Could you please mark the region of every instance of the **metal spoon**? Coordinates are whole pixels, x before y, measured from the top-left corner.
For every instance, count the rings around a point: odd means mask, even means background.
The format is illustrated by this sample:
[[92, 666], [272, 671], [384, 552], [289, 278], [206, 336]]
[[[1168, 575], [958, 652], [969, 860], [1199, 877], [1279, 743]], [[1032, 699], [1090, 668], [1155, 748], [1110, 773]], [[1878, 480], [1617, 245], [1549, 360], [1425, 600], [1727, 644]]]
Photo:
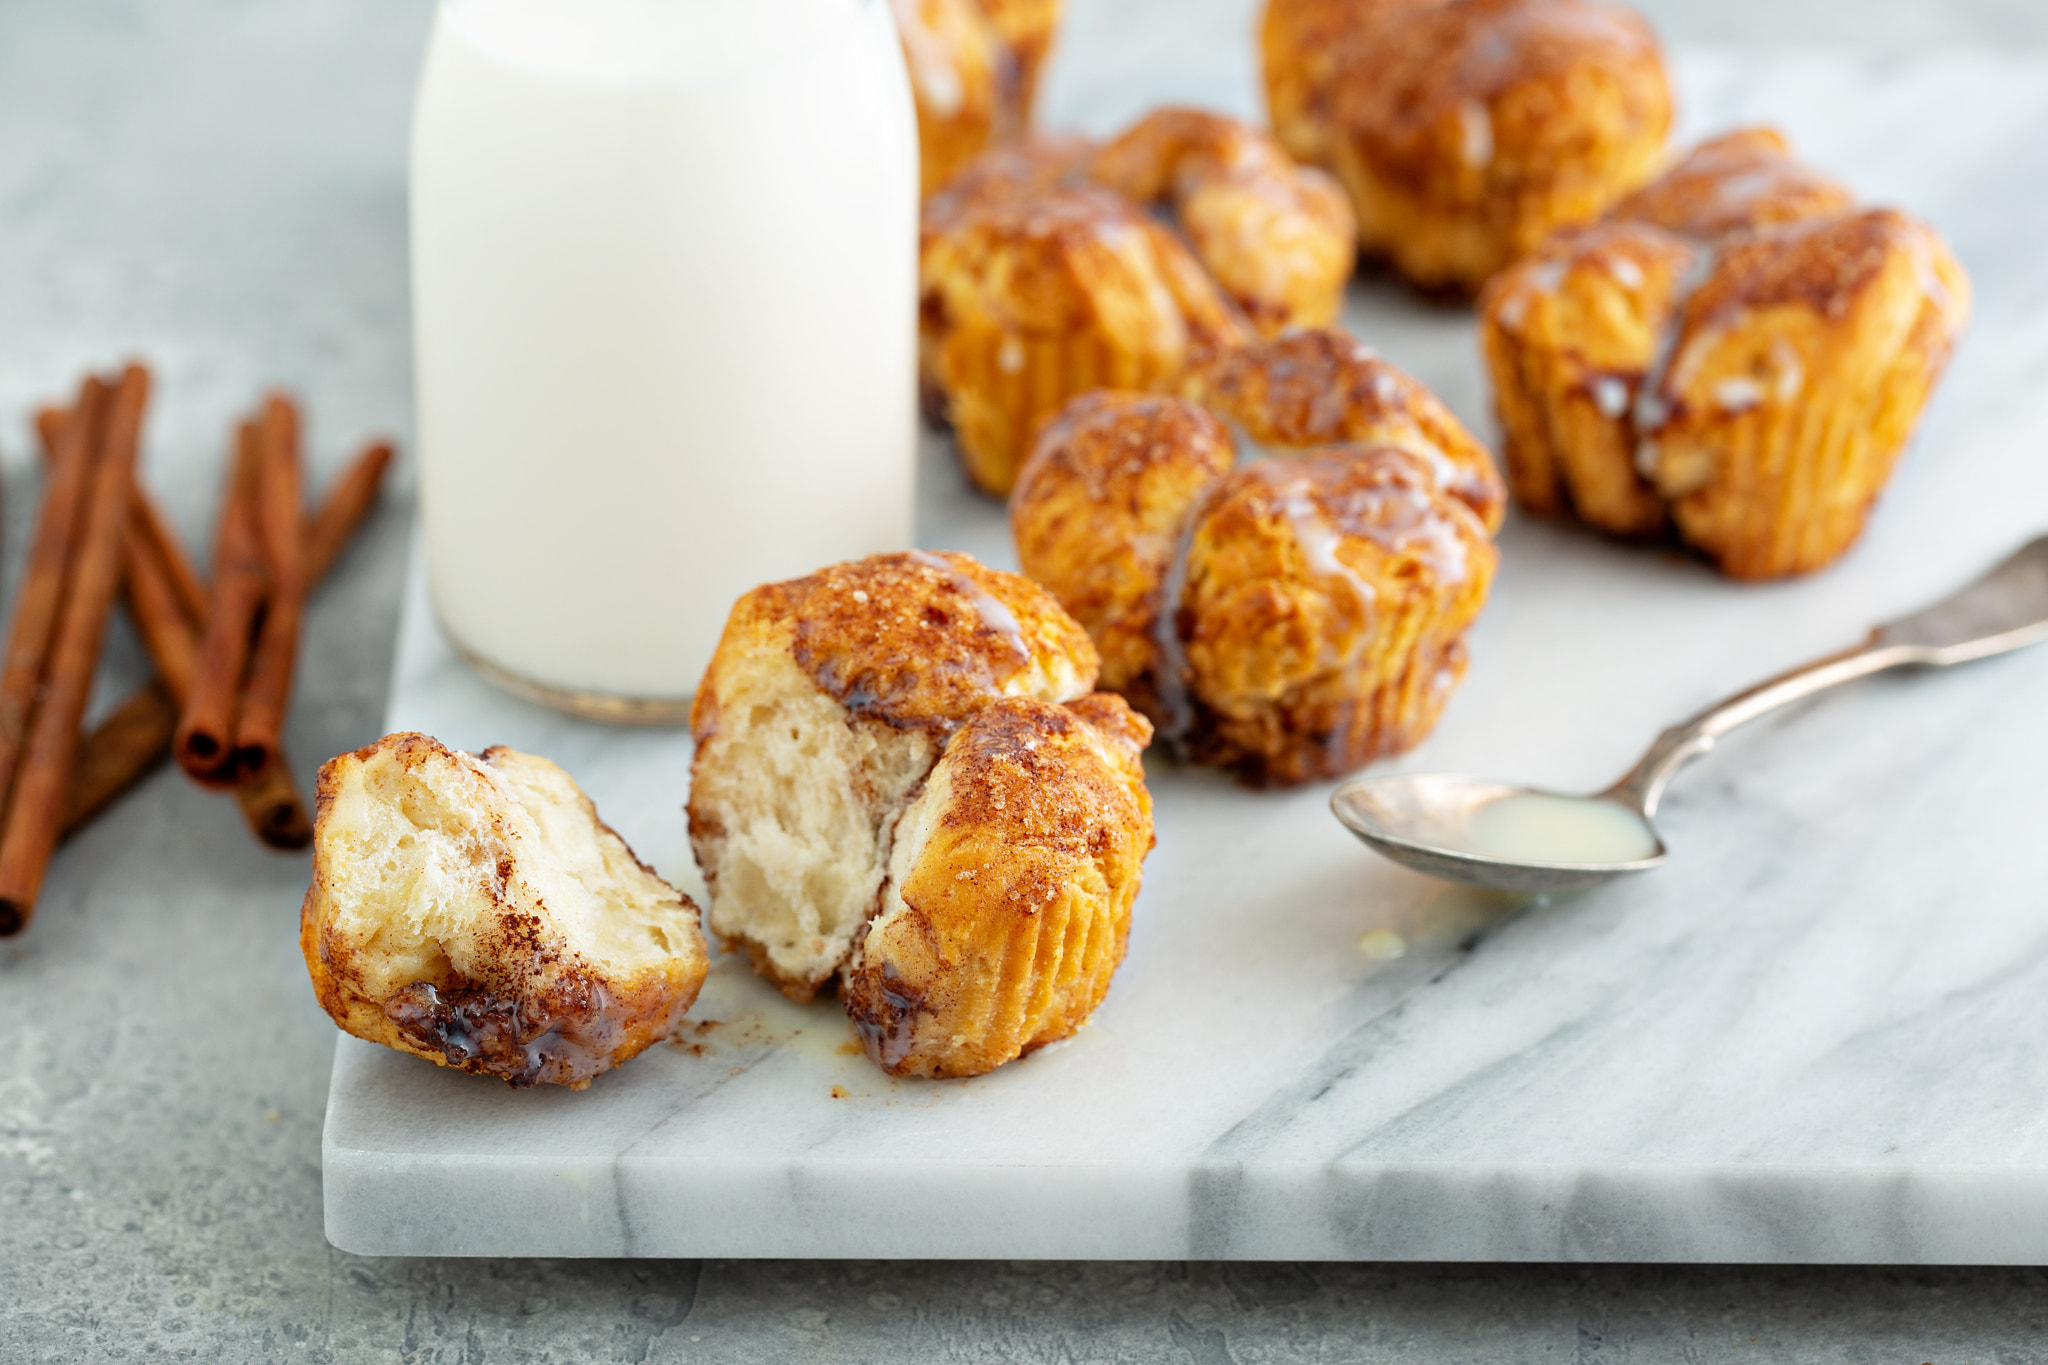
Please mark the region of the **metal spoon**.
[[[1710, 750], [1724, 734], [1781, 707], [1849, 681], [1894, 668], [1947, 666], [2001, 654], [2048, 638], [2048, 535], [2026, 544], [1975, 582], [1932, 606], [1874, 629], [1862, 645], [1822, 658], [1758, 684], [1663, 731], [1631, 771], [1605, 791], [1589, 796], [1572, 796], [1452, 774], [1353, 778], [1334, 791], [1330, 804], [1337, 819], [1372, 848], [1398, 862], [1442, 878], [1501, 890], [1539, 892], [1580, 886], [1660, 866], [1667, 852], [1652, 822], [1667, 784], [1686, 763]], [[1529, 835], [1546, 837], [1556, 834], [1559, 857], [1531, 856]]]

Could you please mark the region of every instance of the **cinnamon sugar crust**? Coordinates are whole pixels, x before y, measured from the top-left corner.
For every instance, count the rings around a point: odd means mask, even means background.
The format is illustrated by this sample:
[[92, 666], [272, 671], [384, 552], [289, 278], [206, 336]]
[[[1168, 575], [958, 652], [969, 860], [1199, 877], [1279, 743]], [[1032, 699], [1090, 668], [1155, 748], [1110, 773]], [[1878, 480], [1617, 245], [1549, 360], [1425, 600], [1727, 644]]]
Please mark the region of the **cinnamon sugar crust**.
[[1539, 514], [1572, 514], [1610, 533], [1641, 537], [1671, 528], [1733, 577], [1766, 578], [1811, 571], [1833, 561], [1856, 540], [1968, 318], [1969, 283], [1938, 233], [1900, 210], [1845, 207], [1846, 191], [1796, 162], [1780, 133], [1752, 128], [1708, 142], [1594, 228], [1561, 236], [1491, 285], [1482, 301], [1482, 340], [1504, 430], [1509, 478], [1519, 501]]
[[1335, 172], [1351, 194], [1363, 250], [1388, 258], [1411, 281], [1425, 288], [1472, 291], [1559, 227], [1588, 222], [1652, 175], [1672, 121], [1672, 101], [1660, 47], [1650, 26], [1631, 10], [1593, 0], [1437, 0], [1356, 6], [1344, 12], [1295, 0], [1270, 10], [1263, 30], [1269, 103], [1287, 144]]
[[1740, 229], [1764, 228], [1850, 209], [1855, 199], [1848, 189], [1795, 158], [1784, 135], [1772, 127], [1740, 129], [1700, 144], [1653, 182], [1618, 202], [1608, 216], [1611, 220], [1644, 222], [1693, 239], [1716, 239]]
[[1179, 549], [1190, 508], [1204, 491], [1231, 468], [1236, 456], [1230, 432], [1217, 418], [1191, 403], [1161, 396], [1102, 391], [1076, 398], [1043, 425], [1010, 502], [1010, 520], [1022, 571], [1047, 588], [1093, 639], [1102, 657], [1101, 686], [1136, 698], [1152, 695], [1161, 589]]
[[[1464, 471], [1433, 441], [1416, 450], [1417, 409], [1397, 379], [1375, 384], [1377, 360], [1343, 353], [1338, 338], [1296, 334], [1239, 353], [1247, 358], [1299, 350], [1310, 362], [1337, 357], [1378, 396], [1355, 410], [1325, 365], [1207, 374], [1201, 393], [1279, 455], [1232, 469], [1220, 425], [1191, 400], [1107, 393], [1078, 399], [1043, 429], [1025, 468], [1010, 514], [1021, 563], [1091, 629], [1105, 657], [1104, 685], [1120, 691], [1173, 743], [1198, 760], [1226, 766], [1253, 785], [1283, 785], [1334, 776], [1417, 743], [1431, 729], [1466, 666], [1462, 636], [1482, 608], [1498, 560], [1486, 521], [1456, 487]], [[1346, 433], [1385, 430], [1409, 442], [1345, 441]]]
[[1342, 186], [1320, 170], [1296, 165], [1270, 136], [1236, 119], [1190, 108], [1170, 107], [1154, 111], [1094, 155], [1087, 170], [1093, 179], [1138, 202], [1168, 209], [1204, 265], [1258, 331], [1268, 336], [1290, 327], [1334, 324], [1356, 253], [1356, 228]]
[[983, 151], [1015, 142], [1029, 126], [1039, 73], [1059, 20], [1061, 0], [891, 0], [915, 106], [919, 134], [921, 191], [930, 196]]
[[1372, 26], [1390, 12], [1436, 0], [1267, 0], [1260, 18], [1261, 68], [1270, 124], [1279, 143], [1302, 164], [1327, 167], [1334, 164], [1336, 131], [1332, 99], [1357, 46], [1368, 41]]
[[1408, 452], [1385, 446], [1326, 449], [1297, 459], [1259, 461], [1227, 475], [1209, 495], [1193, 530], [1177, 613], [1195, 716], [1186, 740], [1192, 757], [1232, 769], [1253, 785], [1287, 785], [1336, 776], [1413, 746], [1431, 730], [1466, 668], [1463, 633], [1475, 621], [1489, 590], [1498, 555], [1485, 528], [1465, 504], [1444, 494], [1428, 466]]
[[1428, 388], [1340, 329], [1299, 330], [1222, 354], [1189, 371], [1181, 392], [1236, 425], [1253, 443], [1270, 450], [1290, 453], [1338, 443], [1390, 445], [1405, 449], [1431, 465], [1444, 488], [1467, 503], [1493, 533], [1500, 525], [1506, 493], [1489, 452]]
[[925, 786], [897, 823], [888, 876], [875, 915], [863, 925], [846, 971], [843, 994], [849, 1017], [870, 1059], [891, 1074], [939, 1077], [977, 1075], [1072, 1033], [1100, 1003], [1124, 954], [1143, 860], [1155, 840], [1140, 758], [1151, 728], [1118, 697], [1097, 693], [1066, 706], [1009, 698], [979, 711], [954, 734]]
[[1156, 389], [1166, 386], [1192, 362], [1244, 340], [1248, 324], [1177, 236], [1124, 199], [1101, 187], [1062, 187], [1038, 194], [1013, 193], [1001, 179], [927, 217], [921, 260], [920, 345], [927, 404], [952, 425], [963, 464], [975, 485], [996, 496], [1007, 496], [1035, 423], [1071, 396], [1097, 388]]

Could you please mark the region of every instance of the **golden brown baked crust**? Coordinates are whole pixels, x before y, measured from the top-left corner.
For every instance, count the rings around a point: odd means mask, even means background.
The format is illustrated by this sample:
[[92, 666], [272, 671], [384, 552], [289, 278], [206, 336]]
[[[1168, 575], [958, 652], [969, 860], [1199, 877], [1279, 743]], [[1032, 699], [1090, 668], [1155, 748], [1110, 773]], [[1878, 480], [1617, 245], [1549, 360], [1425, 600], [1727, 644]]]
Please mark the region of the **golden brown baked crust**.
[[1647, 377], [1634, 410], [1639, 466], [1668, 504], [1679, 533], [1734, 578], [1769, 578], [1812, 571], [1836, 559], [1858, 537], [1952, 351], [1967, 317], [1969, 288], [1960, 266], [1931, 227], [1896, 210], [1878, 209], [1809, 220], [1728, 239], [1708, 279], [1683, 304], [1670, 357]]
[[954, 730], [997, 699], [1022, 696], [1057, 703], [1084, 696], [1094, 685], [1099, 661], [1085, 633], [1042, 588], [1019, 576], [990, 570], [965, 555], [913, 551], [837, 565], [802, 579], [758, 587], [736, 603], [692, 707], [696, 746], [688, 807], [692, 844], [710, 894], [710, 927], [794, 999], [807, 999], [842, 966], [854, 932], [871, 910], [885, 869], [889, 827]]
[[1478, 618], [1498, 559], [1487, 530], [1463, 502], [1442, 492], [1431, 469], [1407, 451], [1382, 447], [1333, 448], [1295, 459], [1262, 461], [1237, 469], [1210, 492], [1194, 524], [1176, 616], [1185, 649], [1186, 743], [1194, 759], [1227, 767], [1255, 785], [1284, 785], [1337, 776], [1415, 745], [1431, 730], [1466, 668], [1463, 633]]
[[1168, 385], [1192, 361], [1244, 339], [1246, 323], [1177, 237], [1123, 198], [1099, 187], [1061, 187], [1038, 193], [1014, 193], [1000, 177], [979, 193], [948, 201], [926, 219], [920, 264], [921, 352], [928, 399], [952, 425], [963, 463], [972, 480], [987, 493], [1007, 496], [1035, 423], [1070, 397], [1096, 388], [1155, 389]]
[[1443, 0], [1358, 6], [1345, 27], [1332, 7], [1294, 2], [1264, 24], [1269, 102], [1287, 145], [1334, 170], [1351, 194], [1363, 250], [1387, 257], [1402, 274], [1423, 287], [1472, 290], [1562, 226], [1588, 222], [1652, 174], [1669, 130], [1673, 106], [1660, 50], [1650, 26], [1632, 11], [1595, 0]]
[[1260, 19], [1261, 65], [1270, 124], [1279, 143], [1302, 164], [1327, 167], [1334, 164], [1336, 131], [1331, 101], [1355, 46], [1369, 39], [1369, 28], [1389, 11], [1436, 0], [1267, 0]]
[[[1107, 662], [1103, 682], [1119, 690], [1191, 757], [1231, 768], [1253, 784], [1288, 784], [1337, 775], [1415, 744], [1429, 731], [1465, 669], [1462, 636], [1482, 607], [1497, 560], [1487, 527], [1470, 504], [1444, 487], [1444, 458], [1386, 444], [1300, 444], [1288, 455], [1229, 470], [1219, 428], [1189, 400], [1090, 394], [1046, 426], [1026, 465], [1011, 517], [1021, 562], [1097, 634]], [[1286, 410], [1260, 416], [1263, 426], [1300, 433], [1333, 429]]]
[[302, 906], [301, 946], [317, 999], [344, 1031], [446, 1066], [500, 1077], [517, 1088], [545, 1082], [578, 1088], [669, 1034], [697, 995], [708, 965], [696, 906], [642, 865], [560, 768], [500, 746], [471, 757], [422, 734], [396, 734], [325, 764], [319, 775], [312, 883]]
[[1015, 141], [1029, 125], [1038, 75], [1058, 22], [1061, 0], [891, 0], [915, 102], [920, 148], [921, 191], [929, 196], [983, 151]]
[[1295, 164], [1271, 137], [1238, 120], [1191, 108], [1156, 110], [1100, 150], [1089, 165], [1090, 177], [1135, 201], [1169, 208], [1200, 260], [1259, 332], [1270, 335], [1290, 327], [1330, 325], [1336, 321], [1356, 253], [1356, 231], [1342, 187], [1320, 170]]
[[1612, 220], [1647, 223], [1690, 238], [1714, 240], [1738, 229], [1767, 227], [1843, 211], [1854, 205], [1852, 192], [1796, 158], [1783, 134], [1772, 127], [1739, 129], [1701, 143], [1652, 182], [1616, 203], [1607, 216]]
[[970, 213], [995, 203], [1033, 199], [1059, 189], [1077, 187], [1085, 181], [1085, 163], [1093, 156], [1097, 144], [1077, 135], [1047, 134], [979, 155], [923, 203], [920, 219], [920, 246], [928, 246], [934, 238], [950, 230]]
[[870, 1058], [890, 1074], [936, 1077], [977, 1075], [1073, 1032], [1101, 1001], [1124, 952], [1143, 859], [1153, 844], [1150, 803], [1139, 758], [1151, 728], [1118, 697], [1098, 693], [1065, 706], [1024, 699], [1005, 699], [980, 710], [954, 733], [928, 781], [898, 822], [879, 910], [863, 927], [844, 976], [845, 1007]]
[[1028, 127], [1035, 103], [1038, 84], [1061, 17], [1063, 0], [975, 0], [1007, 46], [1015, 62], [1017, 75], [1017, 102], [1021, 112], [1020, 122]]
[[1664, 502], [1635, 471], [1636, 438], [1629, 415], [1643, 376], [1654, 362], [1674, 307], [1702, 261], [1700, 248], [1662, 229], [1638, 222], [1616, 222], [1560, 237], [1541, 253], [1497, 277], [1483, 295], [1481, 337], [1503, 433], [1503, 453], [1510, 485], [1520, 506], [1544, 516], [1571, 513], [1614, 535], [1653, 536], [1667, 525]]
[[1426, 387], [1340, 329], [1300, 330], [1220, 354], [1193, 368], [1184, 379], [1180, 391], [1233, 424], [1257, 445], [1278, 452], [1296, 453], [1331, 444], [1385, 444], [1405, 449], [1431, 464], [1444, 488], [1470, 505], [1492, 534], [1501, 524], [1505, 495], [1500, 475], [1488, 451]]
[[1594, 228], [1563, 235], [1490, 285], [1482, 301], [1482, 339], [1503, 427], [1510, 481], [1519, 502], [1542, 514], [1571, 513], [1607, 532], [1640, 537], [1670, 526], [1734, 577], [1767, 578], [1813, 570], [1837, 558], [1856, 539], [1967, 319], [1970, 289], [1960, 267], [1933, 229], [1895, 210], [1846, 208], [1844, 190], [1795, 163], [1779, 134], [1749, 129], [1705, 145]]
[[1022, 572], [1046, 587], [1089, 634], [1101, 655], [1100, 686], [1130, 696], [1149, 697], [1158, 648], [1160, 587], [1170, 572], [1192, 505], [1236, 460], [1231, 434], [1214, 416], [1186, 401], [1153, 395], [1100, 391], [1076, 398], [1043, 425], [1008, 506]]

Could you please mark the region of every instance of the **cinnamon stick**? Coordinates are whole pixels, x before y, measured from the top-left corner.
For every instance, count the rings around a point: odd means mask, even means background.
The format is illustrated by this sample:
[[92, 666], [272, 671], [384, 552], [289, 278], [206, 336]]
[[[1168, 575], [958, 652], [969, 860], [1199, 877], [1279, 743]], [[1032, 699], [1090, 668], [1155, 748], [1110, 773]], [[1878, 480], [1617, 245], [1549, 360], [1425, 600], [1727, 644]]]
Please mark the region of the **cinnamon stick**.
[[[155, 533], [145, 532], [141, 511], [129, 531], [125, 572], [131, 614], [161, 676], [137, 690], [82, 741], [76, 779], [63, 826], [66, 837], [87, 823], [168, 756], [196, 664], [201, 626], [207, 616], [207, 594], [175, 533], [147, 493], [138, 487], [136, 508], [154, 512]], [[316, 511], [304, 520], [305, 575], [309, 586], [324, 578], [376, 502], [394, 452], [388, 442], [369, 444], [333, 483]], [[310, 842], [311, 822], [290, 780], [288, 764], [236, 787], [237, 800], [256, 837], [273, 847], [293, 849]], [[54, 461], [67, 413], [61, 408], [46, 408], [36, 417], [47, 461]], [[190, 595], [174, 590], [181, 575], [192, 586]], [[180, 608], [193, 597], [198, 605], [188, 612]]]
[[174, 743], [174, 755], [190, 776], [207, 786], [226, 787], [235, 784], [231, 766], [237, 715], [255, 621], [264, 599], [266, 577], [257, 525], [259, 434], [255, 423], [239, 424], [229, 487], [217, 534], [213, 594], [193, 681]]
[[282, 394], [270, 395], [260, 417], [256, 499], [258, 537], [269, 588], [236, 721], [230, 770], [239, 780], [262, 774], [277, 762], [295, 664], [304, 603], [302, 486], [299, 445], [299, 415], [296, 406]]
[[182, 549], [173, 544], [168, 547], [134, 533], [132, 526], [124, 548], [124, 584], [131, 619], [162, 679], [181, 708], [189, 697], [197, 670], [200, 641], [199, 632], [205, 619], [204, 605], [198, 613], [189, 612], [173, 586], [175, 576], [172, 561], [185, 559]]
[[381, 485], [394, 454], [391, 443], [380, 440], [371, 442], [332, 483], [317, 512], [308, 519], [304, 549], [305, 576], [309, 585], [321, 581], [340, 555], [369, 511], [376, 505]]
[[[86, 706], [106, 624], [119, 585], [124, 532], [130, 517], [135, 457], [149, 385], [148, 371], [133, 363], [123, 372], [93, 454], [85, 517], [64, 589], [56, 637], [0, 834], [0, 935], [18, 933], [31, 920], [73, 781], [81, 717]], [[90, 433], [93, 422], [80, 423]]]
[[16, 603], [4, 664], [0, 664], [0, 812], [4, 809], [28, 737], [38, 689], [44, 678], [62, 610], [64, 586], [82, 524], [105, 413], [106, 388], [98, 377], [85, 379], [75, 408], [83, 417], [52, 448], [52, 465]]
[[313, 835], [311, 819], [292, 780], [288, 763], [281, 755], [267, 767], [242, 780], [235, 790], [235, 795], [252, 830], [265, 845], [281, 850], [303, 849], [311, 843]]
[[181, 708], [162, 678], [145, 683], [81, 742], [73, 778], [60, 832], [65, 838], [94, 818], [168, 756]]
[[[136, 487], [132, 524], [129, 533], [130, 539], [140, 538], [153, 546], [169, 576], [167, 584], [188, 616], [195, 621], [204, 622], [208, 608], [208, 596], [203, 583], [163, 509], [139, 482]], [[64, 408], [52, 405], [40, 408], [34, 418], [47, 460], [58, 447], [68, 414]]]

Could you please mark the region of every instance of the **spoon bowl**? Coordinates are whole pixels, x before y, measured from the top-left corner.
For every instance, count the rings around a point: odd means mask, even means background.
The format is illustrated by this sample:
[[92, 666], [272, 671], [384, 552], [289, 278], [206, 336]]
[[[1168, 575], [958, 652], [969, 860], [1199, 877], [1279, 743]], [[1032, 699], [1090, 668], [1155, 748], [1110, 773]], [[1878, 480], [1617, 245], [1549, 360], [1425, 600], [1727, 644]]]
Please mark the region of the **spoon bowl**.
[[1372, 848], [1393, 860], [1443, 879], [1507, 891], [1542, 892], [1579, 887], [1658, 867], [1667, 855], [1653, 823], [1664, 790], [1682, 766], [1709, 751], [1728, 732], [1779, 708], [1849, 682], [1893, 669], [1940, 668], [1987, 658], [2048, 639], [2048, 535], [2023, 546], [1973, 583], [1916, 613], [1874, 628], [1863, 643], [1778, 675], [1715, 704], [1662, 732], [1630, 772], [1603, 793], [1579, 797], [1454, 774], [1426, 774], [1354, 779], [1337, 788], [1330, 802], [1337, 819]]
[[1341, 785], [1331, 796], [1331, 809], [1339, 821], [1365, 843], [1392, 860], [1436, 877], [1498, 890], [1533, 893], [1573, 889], [1658, 867], [1667, 853], [1653, 825], [1621, 795], [1574, 796], [1455, 774], [1423, 774], [1355, 779]]

